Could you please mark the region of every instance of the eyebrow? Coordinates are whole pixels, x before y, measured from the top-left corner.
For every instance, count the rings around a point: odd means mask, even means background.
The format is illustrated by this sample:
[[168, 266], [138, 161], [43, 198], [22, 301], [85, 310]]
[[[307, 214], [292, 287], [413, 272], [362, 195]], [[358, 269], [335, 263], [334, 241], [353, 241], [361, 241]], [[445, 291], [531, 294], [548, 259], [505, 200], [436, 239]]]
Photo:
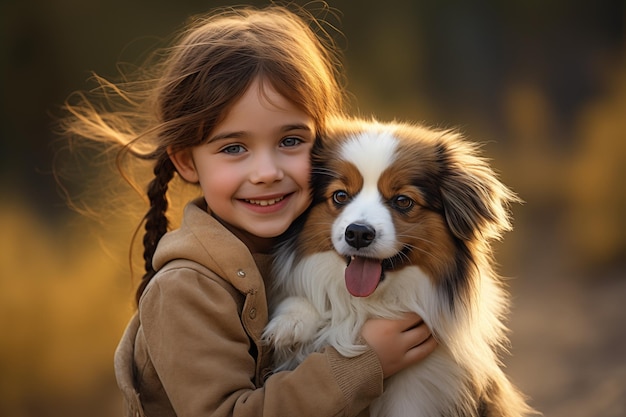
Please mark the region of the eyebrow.
[[[246, 136], [247, 132], [245, 131], [234, 131], [232, 132], [228, 132], [220, 133], [216, 135], [210, 137], [207, 142], [208, 143], [223, 139], [232, 138], [240, 138]], [[280, 132], [284, 133], [296, 130], [303, 130], [312, 133], [312, 130], [308, 125], [304, 124], [290, 124], [281, 127]]]

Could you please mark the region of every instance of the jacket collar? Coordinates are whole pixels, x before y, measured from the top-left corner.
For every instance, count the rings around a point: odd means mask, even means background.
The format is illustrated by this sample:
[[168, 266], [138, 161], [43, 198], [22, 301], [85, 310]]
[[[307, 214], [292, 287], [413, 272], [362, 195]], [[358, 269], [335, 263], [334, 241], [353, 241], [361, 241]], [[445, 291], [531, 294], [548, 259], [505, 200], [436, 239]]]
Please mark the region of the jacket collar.
[[153, 266], [157, 271], [168, 262], [175, 259], [187, 259], [197, 263], [213, 271], [243, 293], [252, 294], [264, 289], [263, 281], [254, 258], [245, 244], [236, 237], [210, 214], [203, 198], [198, 198], [187, 204], [184, 210], [183, 219], [180, 228], [168, 233], [161, 239], [153, 259]]

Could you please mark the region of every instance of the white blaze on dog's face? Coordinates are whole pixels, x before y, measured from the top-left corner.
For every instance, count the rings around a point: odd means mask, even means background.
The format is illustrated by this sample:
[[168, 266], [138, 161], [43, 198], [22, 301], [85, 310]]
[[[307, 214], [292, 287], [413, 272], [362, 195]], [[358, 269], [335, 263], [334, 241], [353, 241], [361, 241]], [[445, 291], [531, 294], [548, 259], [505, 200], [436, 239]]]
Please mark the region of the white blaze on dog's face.
[[[332, 229], [332, 241], [335, 248], [342, 255], [367, 256], [375, 258], [386, 258], [394, 255], [398, 251], [393, 220], [389, 211], [378, 188], [379, 180], [382, 174], [394, 160], [397, 147], [397, 139], [386, 132], [379, 135], [374, 135], [367, 133], [358, 134], [350, 139], [341, 146], [341, 155], [343, 161], [351, 163], [356, 169], [361, 178], [361, 187], [355, 195], [343, 195], [348, 190], [337, 190], [333, 197], [340, 205], [342, 197], [350, 199], [334, 222]], [[375, 232], [368, 235], [368, 228]]]
[[383, 275], [381, 260], [395, 255], [398, 251], [395, 228], [392, 217], [378, 189], [378, 183], [381, 175], [393, 161], [398, 141], [389, 134], [374, 135], [367, 133], [361, 133], [351, 138], [341, 146], [341, 159], [353, 165], [361, 179], [361, 186], [357, 193], [353, 195], [354, 191], [336, 190], [333, 195], [334, 204], [345, 205], [333, 223], [331, 237], [333, 245], [338, 253], [350, 258], [345, 275], [347, 289], [353, 296], [368, 296], [376, 289]]

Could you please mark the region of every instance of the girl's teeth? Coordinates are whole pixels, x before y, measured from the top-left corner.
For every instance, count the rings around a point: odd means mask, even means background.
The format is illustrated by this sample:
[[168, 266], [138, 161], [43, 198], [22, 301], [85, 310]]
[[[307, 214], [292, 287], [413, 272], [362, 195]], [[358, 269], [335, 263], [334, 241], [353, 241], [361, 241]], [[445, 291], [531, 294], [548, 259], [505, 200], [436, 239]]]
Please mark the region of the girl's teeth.
[[281, 197], [279, 198], [267, 200], [245, 200], [248, 202], [252, 204], [254, 204], [262, 206], [267, 206], [275, 204], [280, 201], [285, 197]]

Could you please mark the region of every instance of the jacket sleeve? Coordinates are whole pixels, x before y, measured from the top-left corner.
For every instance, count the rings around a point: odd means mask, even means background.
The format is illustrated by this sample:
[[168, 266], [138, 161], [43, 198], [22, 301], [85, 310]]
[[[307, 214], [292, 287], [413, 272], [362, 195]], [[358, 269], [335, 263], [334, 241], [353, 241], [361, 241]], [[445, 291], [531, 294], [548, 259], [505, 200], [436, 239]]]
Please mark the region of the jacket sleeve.
[[[370, 350], [355, 358], [343, 358], [332, 348], [310, 355], [295, 371], [281, 372], [270, 376], [261, 389], [254, 386], [255, 359], [250, 353], [250, 341], [242, 324], [237, 303], [225, 288], [214, 280], [190, 268], [185, 267], [164, 271], [155, 278], [142, 297], [139, 310], [142, 332], [149, 359], [178, 417], [217, 416], [290, 416], [354, 416], [368, 406], [371, 401], [382, 393], [382, 370], [374, 352]], [[139, 375], [143, 364], [137, 363]]]

